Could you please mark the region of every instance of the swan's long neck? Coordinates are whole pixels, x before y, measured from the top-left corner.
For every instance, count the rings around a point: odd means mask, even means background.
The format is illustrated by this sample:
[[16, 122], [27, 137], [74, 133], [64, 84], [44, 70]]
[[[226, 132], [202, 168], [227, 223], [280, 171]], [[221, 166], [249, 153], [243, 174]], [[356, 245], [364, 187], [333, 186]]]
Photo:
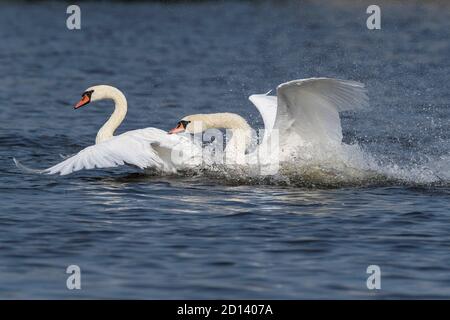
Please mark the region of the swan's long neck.
[[228, 158], [230, 156], [235, 158], [239, 158], [238, 161], [241, 161], [245, 155], [246, 150], [249, 145], [251, 141], [251, 128], [245, 119], [240, 116], [236, 114], [230, 113], [218, 113], [206, 115], [205, 120], [206, 124], [208, 128], [221, 128], [228, 129], [232, 131], [232, 137], [227, 142], [225, 150]]
[[96, 144], [107, 140], [111, 138], [116, 130], [125, 118], [127, 111], [127, 102], [125, 97], [122, 92], [115, 88], [111, 88], [108, 92], [102, 99], [109, 99], [114, 101], [115, 105], [115, 109], [110, 117], [100, 129], [97, 134], [96, 139]]

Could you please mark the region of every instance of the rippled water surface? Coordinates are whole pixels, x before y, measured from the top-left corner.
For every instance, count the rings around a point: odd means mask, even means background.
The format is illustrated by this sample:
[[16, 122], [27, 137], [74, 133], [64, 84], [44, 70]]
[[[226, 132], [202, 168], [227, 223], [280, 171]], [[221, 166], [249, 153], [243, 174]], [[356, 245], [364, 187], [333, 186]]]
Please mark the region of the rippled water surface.
[[[369, 32], [365, 26], [367, 2], [333, 2], [246, 2], [154, 3], [81, 3], [82, 29], [76, 32], [65, 29], [67, 3], [0, 3], [0, 209], [0, 298], [441, 298], [450, 297], [450, 165], [449, 106], [450, 5], [436, 2], [382, 2], [382, 30]], [[345, 142], [358, 145], [378, 166], [372, 177], [342, 179], [340, 170], [320, 174], [306, 169], [280, 182], [211, 175], [150, 176], [131, 168], [86, 171], [63, 177], [31, 174], [14, 167], [13, 156], [32, 167], [44, 168], [93, 143], [97, 130], [113, 109], [108, 103], [96, 103], [76, 112], [71, 108], [86, 87], [106, 82], [123, 90], [129, 101], [128, 117], [118, 131], [152, 126], [168, 130], [185, 114], [230, 111], [246, 117], [255, 129], [263, 123], [246, 96], [267, 91], [283, 81], [321, 75], [365, 82], [372, 103], [369, 109], [342, 115]], [[82, 268], [82, 291], [67, 291], [65, 268], [74, 263]], [[366, 289], [366, 267], [375, 264], [382, 268], [382, 289], [376, 292]]]

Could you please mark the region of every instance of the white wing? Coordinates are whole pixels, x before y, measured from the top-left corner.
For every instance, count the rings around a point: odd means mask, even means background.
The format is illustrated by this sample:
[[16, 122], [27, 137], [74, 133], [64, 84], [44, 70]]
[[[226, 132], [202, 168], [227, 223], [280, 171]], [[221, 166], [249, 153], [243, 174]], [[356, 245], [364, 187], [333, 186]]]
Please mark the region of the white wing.
[[165, 171], [176, 171], [176, 164], [171, 159], [171, 154], [170, 150], [180, 147], [180, 149], [189, 149], [189, 151], [197, 151], [197, 147], [187, 138], [181, 135], [170, 135], [165, 131], [155, 128], [146, 128], [127, 132], [100, 143], [87, 147], [75, 155], [50, 168], [43, 171], [43, 173], [64, 175], [84, 169], [103, 168], [114, 167], [126, 164], [133, 165], [142, 169], [147, 168], [154, 168]]
[[277, 98], [274, 96], [269, 96], [268, 93], [264, 94], [255, 94], [250, 96], [249, 99], [255, 106], [261, 114], [264, 124], [264, 136], [262, 141], [264, 142], [270, 134], [274, 126], [276, 117], [277, 107]]
[[327, 78], [309, 78], [311, 79], [296, 80], [284, 83], [278, 86], [277, 91], [277, 113], [274, 128], [279, 130], [280, 139], [292, 141], [298, 138], [304, 142], [324, 144], [327, 143], [341, 143], [342, 137], [342, 132], [339, 112], [347, 110], [351, 110], [368, 106], [368, 98], [363, 84], [357, 82]]

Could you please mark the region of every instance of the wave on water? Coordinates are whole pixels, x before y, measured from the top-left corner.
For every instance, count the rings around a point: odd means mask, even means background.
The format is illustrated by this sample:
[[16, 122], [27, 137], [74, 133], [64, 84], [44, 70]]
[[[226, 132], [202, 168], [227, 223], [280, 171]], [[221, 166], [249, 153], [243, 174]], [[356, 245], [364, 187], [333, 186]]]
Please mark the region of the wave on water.
[[[232, 166], [213, 164], [178, 172], [177, 174], [186, 177], [192, 176], [210, 178], [225, 184], [236, 185], [263, 184], [274, 185], [319, 188], [357, 187], [372, 186], [393, 186], [397, 185], [416, 186], [450, 186], [450, 156], [441, 156], [422, 163], [409, 163], [399, 164], [394, 161], [376, 157], [355, 144], [356, 145], [343, 145], [338, 148], [325, 148], [321, 149], [307, 148], [300, 149], [289, 161], [279, 162], [279, 170], [274, 174], [262, 175], [259, 166]], [[160, 175], [160, 172], [146, 171], [148, 175]]]
[[[415, 186], [429, 186], [446, 187], [450, 186], [450, 155], [429, 156], [420, 162], [404, 161], [389, 159], [388, 155], [373, 154], [356, 144], [349, 145], [343, 144], [337, 148], [321, 148], [305, 147], [296, 151], [289, 161], [283, 161], [279, 163], [279, 169], [276, 173], [268, 175], [261, 175], [260, 166], [229, 166], [217, 164], [203, 165], [175, 173], [165, 173], [149, 169], [144, 171], [143, 176], [164, 176], [173, 175], [178, 177], [208, 179], [216, 183], [232, 185], [275, 185], [314, 188], [330, 188], [376, 186], [394, 186], [398, 185]], [[17, 159], [13, 158], [15, 164], [21, 171], [32, 174], [43, 174], [43, 169], [35, 169], [21, 163]], [[63, 160], [66, 156], [60, 156]]]

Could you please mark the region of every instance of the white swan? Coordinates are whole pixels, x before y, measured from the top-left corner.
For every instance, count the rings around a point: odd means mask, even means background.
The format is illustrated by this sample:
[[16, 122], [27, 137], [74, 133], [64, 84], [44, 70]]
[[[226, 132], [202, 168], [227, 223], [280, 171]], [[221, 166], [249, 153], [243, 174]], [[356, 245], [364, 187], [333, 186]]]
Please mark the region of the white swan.
[[[289, 161], [298, 149], [306, 146], [316, 149], [340, 146], [342, 141], [342, 132], [339, 112], [367, 107], [368, 99], [364, 85], [358, 82], [328, 78], [310, 78], [287, 82], [277, 86], [277, 96], [270, 96], [269, 93], [251, 95], [249, 98], [261, 114], [264, 124], [264, 133], [262, 141], [257, 150], [249, 154], [250, 159], [253, 156], [272, 158], [269, 162], [278, 161]], [[220, 114], [193, 115], [182, 118], [176, 127], [169, 132], [173, 133], [188, 132], [193, 134], [213, 128], [225, 128], [232, 129], [233, 135], [225, 150], [226, 155], [232, 150], [235, 157], [243, 156], [249, 144], [250, 127], [244, 119], [238, 115], [227, 113]], [[278, 154], [268, 154], [265, 150], [258, 150], [263, 146], [267, 147], [268, 142], [275, 143], [271, 148], [272, 152], [275, 148]], [[274, 135], [276, 129], [276, 141], [270, 141]]]
[[[75, 155], [47, 169], [40, 171], [44, 173], [65, 175], [79, 170], [86, 169], [115, 167], [126, 164], [138, 167], [142, 169], [150, 167], [164, 171], [174, 172], [180, 169], [180, 164], [172, 162], [172, 149], [177, 148], [190, 151], [190, 155], [193, 159], [201, 153], [201, 146], [194, 144], [191, 139], [183, 136], [169, 135], [165, 131], [155, 128], [148, 128], [129, 131], [114, 137], [115, 131], [125, 118], [127, 111], [127, 102], [123, 93], [116, 88], [106, 85], [99, 85], [88, 88], [82, 95], [82, 99], [75, 105], [75, 110], [97, 100], [112, 100], [115, 104], [114, 112], [108, 120], [97, 133], [95, 144], [84, 149]], [[186, 159], [190, 159], [185, 154]]]
[[[239, 115], [232, 113], [216, 113], [212, 114], [197, 114], [186, 116], [179, 121], [176, 127], [169, 131], [170, 134], [185, 132], [191, 134], [198, 135], [210, 129], [227, 129], [231, 134], [231, 138], [227, 135], [226, 147], [223, 153], [220, 153], [216, 156], [225, 156], [225, 159], [220, 159], [205, 152], [204, 155], [203, 163], [211, 165], [211, 164], [224, 163], [231, 165], [238, 164], [242, 165], [247, 163], [245, 158], [246, 150], [250, 146], [252, 138], [252, 129], [244, 118]], [[212, 135], [216, 138], [222, 136], [221, 132], [209, 132], [209, 136], [203, 136], [202, 140], [207, 142]], [[221, 149], [221, 142], [218, 148]]]
[[[339, 111], [358, 109], [368, 105], [368, 98], [363, 84], [357, 82], [327, 78], [310, 78], [287, 82], [277, 86], [277, 96], [270, 96], [269, 93], [252, 95], [249, 98], [261, 114], [265, 129], [262, 142], [254, 152], [247, 153], [251, 138], [251, 128], [241, 116], [231, 113], [199, 114], [187, 116], [181, 119], [175, 128], [168, 133], [156, 128], [148, 128], [130, 131], [114, 137], [114, 132], [124, 119], [127, 111], [127, 103], [124, 95], [116, 88], [104, 85], [91, 87], [84, 92], [80, 101], [75, 107], [77, 109], [91, 102], [104, 99], [109, 99], [115, 101], [115, 110], [109, 119], [98, 132], [95, 145], [87, 147], [75, 155], [50, 168], [40, 171], [44, 173], [65, 175], [83, 169], [104, 168], [127, 164], [142, 168], [153, 168], [163, 171], [175, 172], [180, 169], [189, 168], [202, 164], [212, 164], [205, 160], [202, 147], [185, 135], [178, 135], [183, 132], [195, 135], [214, 128], [223, 128], [232, 130], [232, 137], [227, 143], [225, 150], [226, 163], [246, 164], [249, 158], [268, 163], [288, 161], [299, 147], [308, 146], [315, 148], [322, 148], [330, 145], [339, 146], [342, 141], [342, 133]], [[264, 146], [273, 141], [276, 136], [276, 152], [269, 153]], [[184, 153], [183, 157], [175, 159], [174, 154], [180, 151]]]

